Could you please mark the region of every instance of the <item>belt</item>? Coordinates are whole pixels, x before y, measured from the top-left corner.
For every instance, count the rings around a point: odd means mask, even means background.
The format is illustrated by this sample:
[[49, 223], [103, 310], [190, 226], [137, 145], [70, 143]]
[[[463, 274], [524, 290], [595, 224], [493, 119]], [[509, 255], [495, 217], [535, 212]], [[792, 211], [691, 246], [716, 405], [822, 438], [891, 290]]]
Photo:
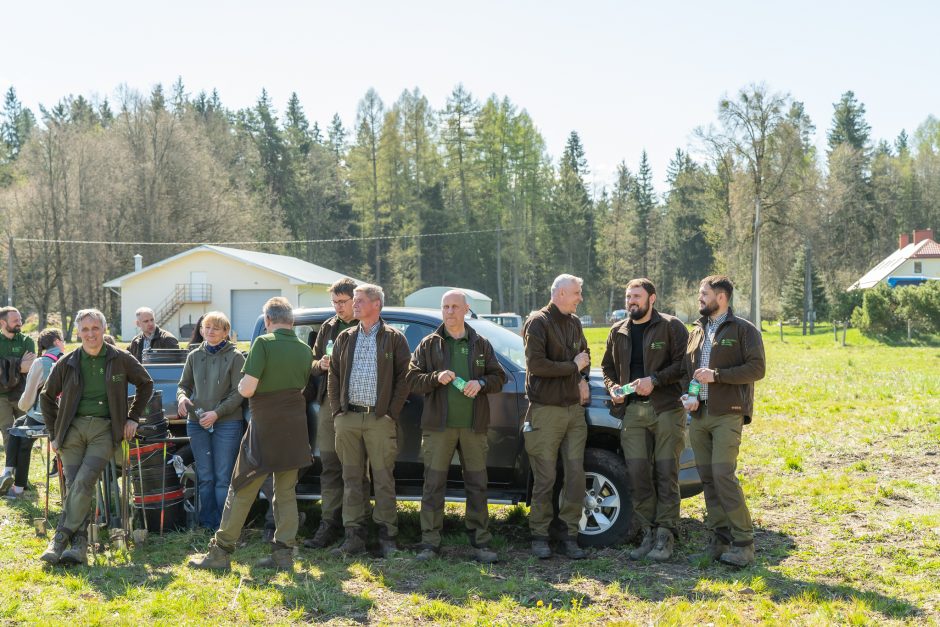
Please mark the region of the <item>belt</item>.
[[631, 394], [629, 397], [629, 402], [632, 403], [636, 402], [639, 403], [647, 403], [651, 402], [651, 396], [643, 396], [636, 394]]
[[349, 410], [354, 412], [361, 413], [375, 413], [376, 406], [368, 406], [358, 405], [350, 403], [348, 406]]

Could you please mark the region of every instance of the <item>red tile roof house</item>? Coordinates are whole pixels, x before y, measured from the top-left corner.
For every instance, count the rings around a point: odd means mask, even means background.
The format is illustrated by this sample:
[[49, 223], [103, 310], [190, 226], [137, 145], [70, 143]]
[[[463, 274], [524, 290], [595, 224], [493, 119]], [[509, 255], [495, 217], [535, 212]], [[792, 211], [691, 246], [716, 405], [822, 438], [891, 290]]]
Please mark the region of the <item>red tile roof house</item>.
[[912, 236], [905, 233], [900, 235], [898, 249], [871, 269], [862, 277], [847, 289], [850, 290], [871, 288], [880, 282], [887, 282], [890, 286], [917, 284], [930, 280], [940, 280], [940, 245], [933, 238], [933, 229], [914, 230]]

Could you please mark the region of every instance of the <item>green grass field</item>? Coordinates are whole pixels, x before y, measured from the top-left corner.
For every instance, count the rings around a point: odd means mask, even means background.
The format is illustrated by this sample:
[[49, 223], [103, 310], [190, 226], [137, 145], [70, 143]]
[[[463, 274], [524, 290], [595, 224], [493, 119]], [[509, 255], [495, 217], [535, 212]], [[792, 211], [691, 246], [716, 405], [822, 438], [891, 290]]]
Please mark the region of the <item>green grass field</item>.
[[[293, 574], [255, 570], [250, 564], [265, 553], [257, 529], [246, 533], [247, 546], [236, 553], [232, 574], [193, 573], [184, 566], [189, 554], [203, 549], [209, 536], [200, 532], [171, 534], [123, 554], [105, 553], [88, 569], [43, 568], [36, 559], [47, 542], [34, 534], [31, 519], [42, 514], [42, 485], [27, 500], [0, 503], [0, 623], [147, 624], [165, 621], [182, 624], [331, 622], [338, 623], [576, 624], [614, 622], [628, 624], [733, 624], [763, 622], [778, 624], [938, 624], [940, 617], [940, 349], [934, 347], [891, 347], [867, 340], [850, 331], [846, 348], [834, 342], [830, 330], [805, 339], [789, 328], [783, 344], [773, 328], [766, 333], [768, 377], [758, 385], [755, 419], [745, 430], [739, 472], [756, 526], [757, 565], [740, 571], [691, 559], [705, 540], [702, 496], [683, 501], [680, 545], [671, 563], [628, 562], [626, 546], [603, 549], [581, 563], [555, 558], [542, 563], [528, 556], [525, 507], [493, 507], [501, 563], [484, 567], [471, 562], [460, 519], [461, 506], [448, 505], [445, 558], [430, 564], [414, 564], [411, 551], [396, 559], [334, 560], [327, 551], [302, 550]], [[416, 542], [419, 534], [416, 503], [401, 504], [403, 542]], [[606, 329], [588, 329], [596, 364], [600, 361]], [[319, 508], [310, 506], [304, 534], [315, 528]], [[33, 477], [42, 476], [38, 460]]]

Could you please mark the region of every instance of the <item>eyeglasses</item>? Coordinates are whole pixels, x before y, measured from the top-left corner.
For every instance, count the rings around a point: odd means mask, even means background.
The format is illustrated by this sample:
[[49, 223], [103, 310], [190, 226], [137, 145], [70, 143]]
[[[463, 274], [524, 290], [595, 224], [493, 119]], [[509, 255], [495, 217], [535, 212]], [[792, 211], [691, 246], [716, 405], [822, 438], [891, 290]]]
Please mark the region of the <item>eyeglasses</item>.
[[352, 299], [348, 298], [340, 300], [333, 300], [331, 301], [334, 306], [341, 306], [346, 304], [350, 302]]

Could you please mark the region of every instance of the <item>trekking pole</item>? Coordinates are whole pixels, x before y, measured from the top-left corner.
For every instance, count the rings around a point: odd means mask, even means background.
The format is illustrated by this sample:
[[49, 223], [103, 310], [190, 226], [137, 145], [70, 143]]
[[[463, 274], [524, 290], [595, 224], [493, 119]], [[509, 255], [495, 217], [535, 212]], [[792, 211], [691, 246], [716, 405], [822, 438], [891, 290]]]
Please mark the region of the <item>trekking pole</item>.
[[149, 532], [149, 528], [146, 513], [146, 506], [144, 489], [141, 456], [139, 439], [135, 439], [136, 448], [138, 457], [138, 467], [140, 487], [141, 511], [145, 530]]
[[131, 528], [131, 522], [129, 518], [129, 501], [128, 482], [129, 460], [129, 443], [124, 439], [122, 442], [123, 455], [122, 460], [122, 497], [121, 502], [123, 527], [125, 531], [126, 535], [130, 536]]
[[162, 468], [161, 491], [161, 500], [160, 523], [160, 536], [163, 537], [164, 525], [165, 503], [166, 470], [167, 443], [164, 439], [163, 448], [163, 463]]
[[47, 444], [46, 457], [44, 461], [44, 465], [46, 470], [46, 474], [44, 519], [48, 522], [49, 501], [51, 454], [51, 442], [47, 436]]

